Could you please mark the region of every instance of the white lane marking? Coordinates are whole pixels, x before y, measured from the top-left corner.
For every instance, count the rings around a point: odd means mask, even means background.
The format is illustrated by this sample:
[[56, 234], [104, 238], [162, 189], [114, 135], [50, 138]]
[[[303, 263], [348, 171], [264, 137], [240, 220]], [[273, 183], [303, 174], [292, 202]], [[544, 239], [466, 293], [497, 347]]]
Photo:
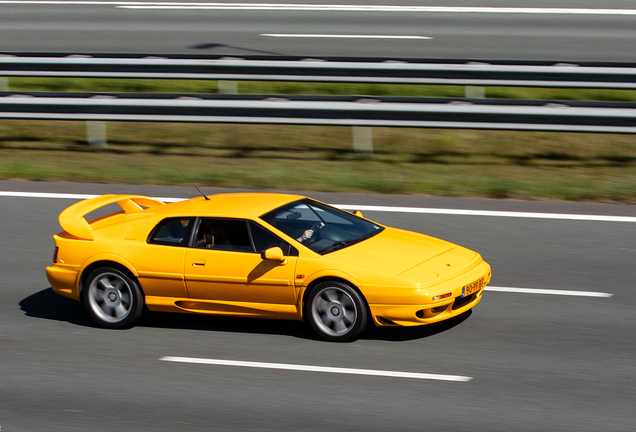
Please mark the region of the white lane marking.
[[346, 210], [354, 210], [384, 212], [414, 213], [425, 214], [440, 214], [449, 215], [472, 216], [508, 217], [523, 218], [550, 219], [565, 220], [595, 221], [618, 222], [636, 222], [636, 217], [596, 215], [574, 214], [548, 213], [522, 212], [476, 210], [432, 208], [402, 207], [339, 204], [331, 204], [334, 206]]
[[[0, 197], [4, 196], [9, 197], [41, 198], [68, 199], [80, 200], [89, 199], [97, 197], [102, 195], [84, 194], [51, 193], [24, 192], [20, 192], [0, 191]], [[157, 197], [158, 200], [165, 202], [177, 202], [187, 200], [187, 198], [177, 198], [161, 197]]]
[[299, 371], [342, 374], [376, 376], [385, 377], [434, 380], [466, 382], [472, 380], [472, 377], [448, 375], [391, 371], [345, 368], [316, 366], [274, 363], [253, 362], [199, 358], [179, 357], [166, 356], [158, 360], [173, 362], [202, 364], [228, 366]]
[[630, 9], [604, 9], [582, 8], [526, 8], [504, 7], [452, 7], [430, 6], [401, 6], [379, 5], [346, 5], [324, 4], [269, 4], [247, 3], [204, 3], [194, 4], [190, 3], [174, 4], [117, 5], [118, 8], [131, 9], [174, 9], [215, 10], [264, 10], [307, 11], [337, 11], [360, 12], [413, 12], [436, 13], [483, 13], [506, 14], [559, 14], [582, 15], [636, 15], [636, 10]]
[[101, 6], [112, 6], [129, 9], [205, 9], [228, 10], [281, 10], [304, 11], [344, 11], [377, 12], [422, 12], [445, 13], [483, 13], [506, 14], [562, 14], [585, 15], [636, 15], [636, 9], [605, 9], [583, 8], [548, 8], [492, 7], [461, 7], [427, 6], [370, 5], [310, 4], [294, 4], [280, 3], [276, 4], [260, 3], [230, 3], [214, 2], [204, 3], [182, 2], [122, 1], [79, 1], [63, 0], [59, 1], [49, 0], [34, 1], [30, 0], [13, 0], [11, 1], [0, 1], [0, 4], [47, 5], [78, 5]]
[[[636, 223], [636, 217], [574, 214], [545, 213], [498, 211], [470, 210], [434, 208], [404, 207], [380, 206], [340, 204], [332, 204], [332, 206], [346, 210], [352, 210], [384, 212], [428, 214], [435, 214], [469, 216], [506, 217], [545, 219], [591, 221], [616, 222]], [[83, 194], [49, 193], [24, 192], [0, 191], [0, 197], [53, 198], [82, 200], [96, 197], [101, 195]], [[186, 198], [156, 197], [154, 198], [164, 202], [177, 202], [186, 200]]]
[[95, 197], [99, 195], [79, 194], [53, 193], [43, 193], [21, 192], [0, 191], [0, 196], [15, 197], [38, 198], [49, 198], [72, 199], [89, 199]]
[[612, 297], [614, 294], [601, 292], [579, 291], [563, 290], [541, 289], [526, 288], [504, 287], [488, 286], [483, 290], [487, 291], [532, 294], [558, 295], [567, 296], [596, 297], [607, 298]]
[[272, 37], [285, 38], [341, 38], [364, 39], [432, 39], [431, 37], [421, 36], [410, 36], [388, 35], [349, 35], [323, 34], [261, 34], [260, 36]]

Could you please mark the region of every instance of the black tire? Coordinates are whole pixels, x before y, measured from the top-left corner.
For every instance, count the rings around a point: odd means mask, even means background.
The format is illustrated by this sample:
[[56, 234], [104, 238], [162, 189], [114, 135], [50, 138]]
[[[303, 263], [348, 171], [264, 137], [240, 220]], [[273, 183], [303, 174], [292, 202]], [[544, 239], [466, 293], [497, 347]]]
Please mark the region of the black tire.
[[312, 329], [322, 338], [329, 341], [342, 342], [355, 340], [366, 327], [368, 314], [366, 304], [361, 295], [352, 287], [346, 283], [338, 281], [329, 281], [320, 283], [314, 287], [307, 298], [306, 317]]
[[82, 293], [82, 299], [88, 313], [94, 321], [103, 327], [113, 329], [129, 328], [141, 317], [144, 307], [144, 298], [137, 282], [133, 277], [119, 270], [108, 267], [100, 267], [90, 273]]

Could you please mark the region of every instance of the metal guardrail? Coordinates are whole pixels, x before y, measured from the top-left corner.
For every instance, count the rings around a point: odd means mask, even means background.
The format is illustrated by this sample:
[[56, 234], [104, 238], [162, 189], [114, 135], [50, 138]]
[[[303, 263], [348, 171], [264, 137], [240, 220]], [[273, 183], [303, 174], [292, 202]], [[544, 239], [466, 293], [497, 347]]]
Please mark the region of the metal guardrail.
[[509, 62], [456, 60], [370, 59], [345, 59], [341, 58], [307, 59], [296, 57], [262, 57], [252, 56], [243, 58], [207, 57], [192, 58], [147, 56], [143, 57], [121, 56], [75, 55], [39, 56], [32, 53], [14, 54], [0, 54], [0, 76], [174, 79], [234, 80], [372, 83], [458, 85], [467, 86], [509, 86], [575, 88], [636, 89], [636, 64], [602, 63], [590, 63], [572, 64], [541, 62]]
[[250, 95], [180, 95], [140, 94], [32, 93], [14, 94], [0, 92], [0, 118], [15, 119], [185, 122], [284, 124], [362, 126], [452, 128], [620, 133], [636, 133], [636, 103], [607, 102], [568, 102], [568, 104], [540, 101], [493, 100], [456, 100], [441, 98], [383, 98], [363, 99], [345, 96], [315, 96], [265, 97]]

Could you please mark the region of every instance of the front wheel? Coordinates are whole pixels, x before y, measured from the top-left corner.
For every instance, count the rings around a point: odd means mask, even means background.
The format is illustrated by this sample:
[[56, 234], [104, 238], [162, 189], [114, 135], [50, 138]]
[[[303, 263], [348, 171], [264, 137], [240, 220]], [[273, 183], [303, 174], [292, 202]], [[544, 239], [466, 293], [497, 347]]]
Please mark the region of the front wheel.
[[308, 321], [313, 330], [321, 337], [327, 340], [341, 342], [353, 340], [365, 329], [367, 320], [367, 311], [365, 303], [360, 294], [348, 284], [337, 281], [329, 281], [318, 284], [309, 294], [307, 311]]
[[87, 311], [91, 318], [101, 326], [107, 328], [116, 329], [129, 327], [142, 316], [144, 302], [142, 292], [133, 278], [114, 268], [102, 267], [91, 272], [87, 280], [86, 286], [81, 295]]

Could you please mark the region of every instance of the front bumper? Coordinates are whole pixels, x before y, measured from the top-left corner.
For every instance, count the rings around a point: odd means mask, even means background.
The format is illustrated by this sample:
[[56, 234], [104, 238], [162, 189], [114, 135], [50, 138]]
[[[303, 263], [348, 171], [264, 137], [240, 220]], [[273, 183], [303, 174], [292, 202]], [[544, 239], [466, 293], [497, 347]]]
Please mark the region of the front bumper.
[[78, 269], [73, 267], [68, 267], [57, 265], [46, 267], [46, 273], [48, 281], [55, 292], [63, 296], [77, 300], [79, 300], [77, 288]]
[[481, 272], [471, 271], [469, 277], [471, 282], [478, 281], [483, 278], [483, 283], [477, 292], [464, 296], [464, 285], [451, 280], [446, 282], [436, 289], [441, 294], [448, 289], [452, 297], [426, 304], [411, 304], [405, 305], [383, 304], [369, 304], [370, 311], [376, 326], [415, 326], [429, 324], [452, 318], [468, 311], [480, 302], [485, 286], [489, 283], [491, 276], [490, 266], [484, 263], [479, 266]]
[[[444, 304], [426, 305], [369, 305], [374, 321], [377, 326], [389, 326], [393, 325], [406, 326], [413, 326], [429, 324], [445, 320], [461, 314], [469, 310], [473, 307], [478, 304], [482, 297], [483, 289], [469, 296], [468, 302], [459, 305], [459, 307], [453, 306], [460, 297]], [[435, 309], [439, 310], [444, 309], [436, 313]]]

